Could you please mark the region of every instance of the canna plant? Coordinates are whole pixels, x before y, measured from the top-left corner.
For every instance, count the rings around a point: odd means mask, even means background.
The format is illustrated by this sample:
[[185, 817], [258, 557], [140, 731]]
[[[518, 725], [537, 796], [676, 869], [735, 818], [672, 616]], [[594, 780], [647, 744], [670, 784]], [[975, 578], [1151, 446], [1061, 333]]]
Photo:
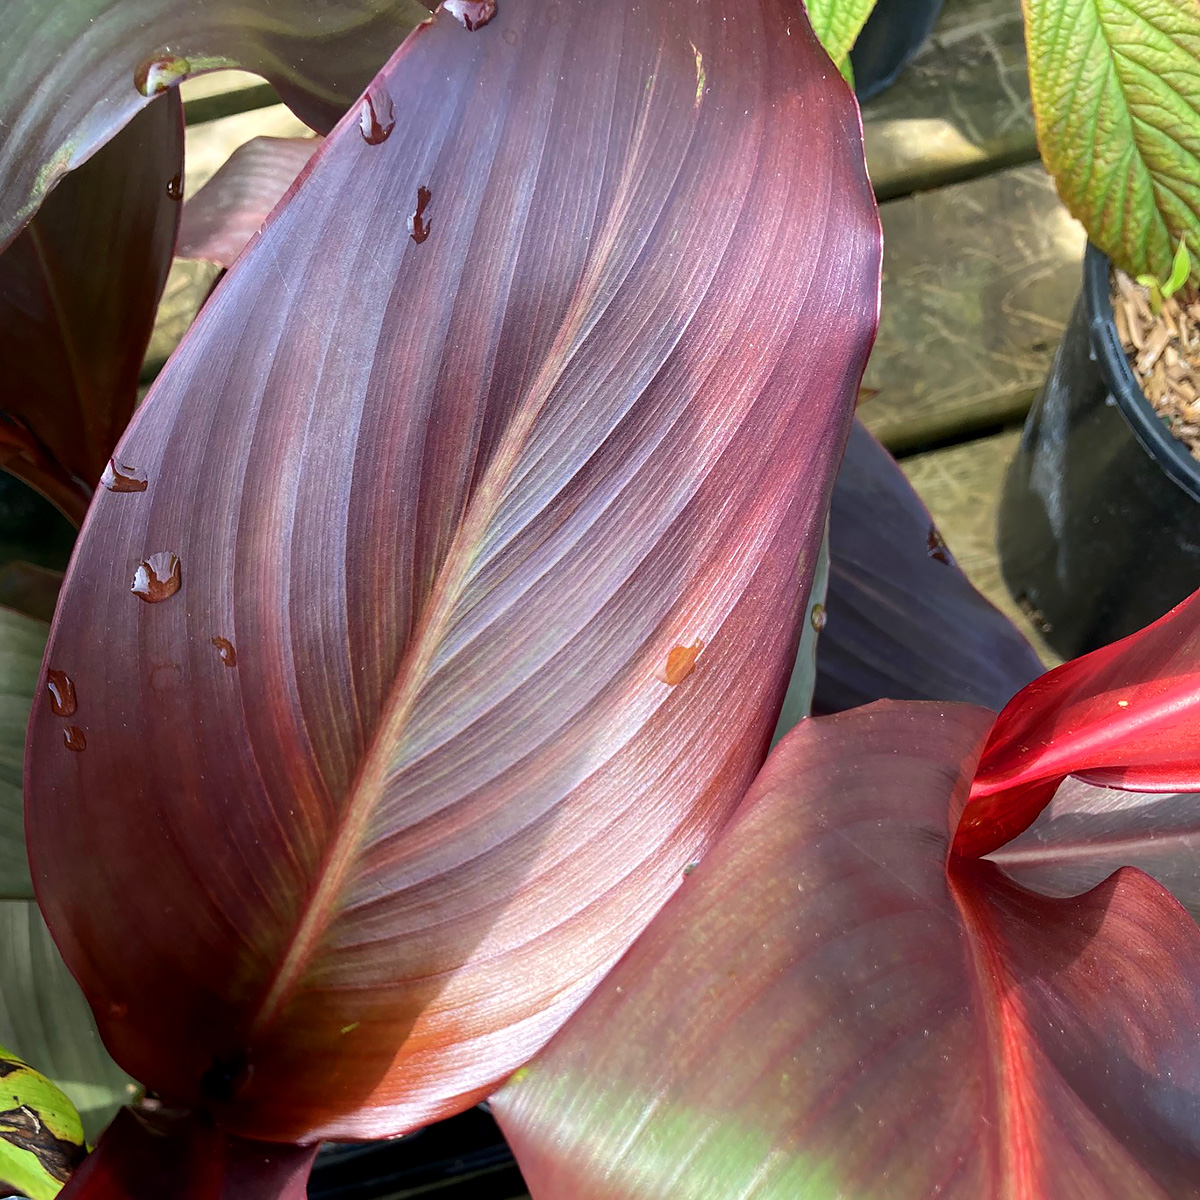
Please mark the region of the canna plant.
[[[4, 84], [15, 122], [3, 202], [15, 236], [64, 165], [124, 154], [113, 125], [179, 117], [158, 85], [234, 55], [266, 72], [312, 121], [367, 85], [242, 252], [246, 220], [194, 222], [195, 246], [232, 265], [99, 473], [46, 646], [23, 772], [30, 877], [47, 924], [115, 1062], [153, 1095], [114, 1117], [62, 1193], [79, 1198], [299, 1196], [319, 1140], [396, 1135], [490, 1096], [536, 1196], [1196, 1196], [1200, 933], [1157, 876], [1197, 911], [1187, 863], [1200, 765], [1187, 735], [1196, 710], [1196, 602], [1126, 643], [1045, 675], [1015, 631], [970, 588], [890, 458], [850, 420], [877, 313], [880, 241], [853, 98], [792, 0], [506, 1], [447, 5], [410, 35], [371, 81], [354, 71], [402, 33], [399, 7], [297, 8], [286, 39], [223, 5], [106, 6], [98, 34], [82, 37], [85, 3], [36, 18], [43, 37], [97, 70], [50, 115], [27, 84]], [[822, 624], [809, 595], [828, 515], [831, 559], [813, 719], [804, 720], [762, 765], [804, 630]], [[1101, 846], [1061, 836], [1080, 800], [1055, 791], [1070, 774], [1125, 795]], [[65, 470], [76, 409], [95, 356], [81, 355], [76, 375], [47, 398], [46, 459]], [[154, 162], [155, 221], [178, 222], [177, 144]], [[1062, 885], [1062, 868], [1111, 855], [1112, 832], [1128, 853], [1083, 896]], [[128, 251], [124, 206], [112, 205], [108, 237]], [[162, 47], [131, 44], [132, 24], [165, 31]], [[1140, 787], [1173, 796], [1166, 808], [1129, 799]], [[157, 297], [159, 249], [138, 293]]]

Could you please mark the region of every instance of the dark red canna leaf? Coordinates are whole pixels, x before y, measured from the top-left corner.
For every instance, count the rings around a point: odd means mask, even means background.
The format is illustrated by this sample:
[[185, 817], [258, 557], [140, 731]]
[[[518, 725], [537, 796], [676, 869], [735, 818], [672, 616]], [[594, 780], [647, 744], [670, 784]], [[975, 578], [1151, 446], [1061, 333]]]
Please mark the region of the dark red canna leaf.
[[1128, 792], [1118, 789], [1096, 787], [1069, 776], [1059, 787], [1052, 801], [1024, 833], [988, 856], [1022, 884], [1049, 895], [1075, 895], [1096, 885], [1121, 865], [1135, 866], [1158, 879], [1200, 922], [1200, 795]]
[[176, 252], [179, 257], [203, 259], [229, 268], [283, 196], [319, 145], [319, 139], [257, 137], [239, 147], [230, 158], [184, 207]]
[[1054, 669], [1017, 694], [1001, 714], [992, 731], [954, 841], [955, 853], [972, 857], [990, 853], [1029, 827], [1068, 773], [1102, 786], [1168, 793], [1200, 790], [1200, 740], [1197, 736], [1197, 715], [1200, 711], [1200, 591], [1147, 628]]
[[274, 1146], [232, 1137], [190, 1115], [163, 1110], [131, 1110], [121, 1109], [96, 1146], [58, 1195], [65, 1200], [305, 1200], [307, 1178], [318, 1147]]
[[170, 88], [189, 73], [237, 65], [266, 76], [305, 122], [325, 132], [340, 118], [406, 35], [429, 11], [417, 0], [151, 0], [9, 0], [5, 7], [5, 36], [0, 42], [0, 169], [0, 248], [16, 235], [64, 173], [82, 165], [160, 91]]
[[[539, 1048], [642, 929], [729, 815], [760, 765], [795, 654], [799, 620], [876, 315], [880, 240], [853, 100], [791, 0], [509, 1], [473, 32], [445, 12], [407, 41], [217, 289], [140, 410], [116, 456], [148, 486], [96, 498], [67, 577], [46, 662], [74, 679], [86, 750], [69, 754], [52, 711], [39, 705], [31, 723], [27, 824], [35, 886], [57, 940], [90, 999], [113, 1056], [158, 1093], [212, 1113], [228, 1131], [282, 1141], [395, 1133], [471, 1103]], [[153, 596], [133, 584], [175, 579], [177, 592]]]
[[1000, 710], [1016, 691], [1043, 672], [1041, 661], [1014, 625], [974, 588], [956, 564], [928, 512], [889, 453], [856, 420], [835, 485], [830, 516], [830, 568], [825, 625], [817, 645], [818, 667], [814, 712], [838, 712], [879, 699], [962, 700]]
[[135, 406], [138, 377], [171, 260], [181, 208], [171, 182], [177, 183], [183, 168], [183, 117], [178, 94], [173, 92], [144, 111], [100, 153], [67, 177], [22, 233], [0, 256], [0, 464], [39, 490], [77, 524], [81, 522], [91, 496]]
[[491, 1099], [535, 1200], [647, 1200], [736, 1196], [743, 1200], [823, 1196], [902, 1199], [1182, 1200], [1200, 1195], [1200, 1147], [1194, 1109], [1200, 1082], [1200, 930], [1159, 885], [1136, 870], [1121, 870], [1088, 894], [1069, 900], [1043, 898], [1017, 886], [992, 864], [947, 859], [951, 815], [962, 805], [991, 714], [969, 707], [886, 703], [803, 723], [774, 751], [731, 825], [650, 927], [548, 1047]]

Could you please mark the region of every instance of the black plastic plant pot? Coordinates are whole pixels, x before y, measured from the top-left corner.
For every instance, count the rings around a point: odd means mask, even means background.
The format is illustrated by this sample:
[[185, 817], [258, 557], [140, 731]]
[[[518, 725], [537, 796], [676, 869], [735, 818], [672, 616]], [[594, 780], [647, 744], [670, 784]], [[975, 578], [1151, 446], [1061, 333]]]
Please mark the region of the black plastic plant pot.
[[945, 0], [878, 0], [850, 52], [856, 93], [860, 102], [875, 96], [890, 86], [930, 35]]
[[1171, 433], [1142, 393], [1121, 347], [1111, 307], [1108, 258], [1089, 244], [1084, 260], [1083, 287], [1047, 378], [1027, 420], [1016, 457], [1009, 468], [999, 514], [999, 551], [1005, 583], [1057, 652], [1067, 659], [1118, 639], [1154, 621], [1200, 586], [1200, 465]]

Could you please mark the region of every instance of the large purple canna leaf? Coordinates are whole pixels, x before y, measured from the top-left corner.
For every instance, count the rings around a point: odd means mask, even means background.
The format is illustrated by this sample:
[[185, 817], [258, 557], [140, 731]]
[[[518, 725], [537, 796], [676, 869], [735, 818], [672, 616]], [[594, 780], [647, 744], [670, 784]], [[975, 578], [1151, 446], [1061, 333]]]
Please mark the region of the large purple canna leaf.
[[536, 1200], [791, 1200], [795, 1197], [1106, 1200], [1200, 1196], [1200, 1144], [1194, 1106], [1200, 1083], [1200, 930], [1157, 883], [1135, 870], [1120, 871], [1086, 896], [1051, 900], [1021, 889], [990, 863], [946, 862], [951, 819], [962, 805], [991, 715], [976, 708], [887, 703], [802, 724], [780, 744], [714, 849], [565, 1029], [491, 1101]]
[[178, 94], [173, 92], [145, 110], [100, 153], [69, 176], [21, 234], [0, 256], [0, 464], [39, 490], [78, 525], [117, 441], [134, 409], [139, 373], [170, 264], [179, 220], [183, 158], [183, 117]]
[[209, 1109], [229, 1131], [274, 1139], [395, 1133], [467, 1104], [536, 1051], [645, 925], [728, 816], [760, 765], [795, 653], [798, 624], [877, 311], [880, 237], [852, 98], [791, 0], [512, 1], [474, 33], [444, 12], [404, 45], [214, 294], [133, 422], [119, 456], [149, 479], [145, 493], [103, 493], [92, 508], [66, 582], [46, 661], [74, 680], [83, 752], [64, 746], [64, 720], [38, 705], [31, 727], [27, 820], [34, 880], [50, 924], [120, 1063], [163, 1095]]
[[417, 0], [160, 0], [8, 0], [4, 8], [5, 28], [0, 53], [0, 247], [22, 228], [63, 173], [81, 165], [132, 118], [148, 99], [192, 71], [236, 65], [266, 75], [306, 123], [327, 130], [353, 102], [403, 38], [429, 11]]
[[817, 680], [813, 710], [828, 714], [881, 699], [960, 700], [1000, 710], [1014, 693], [1043, 672], [1041, 661], [1013, 624], [976, 590], [956, 564], [932, 519], [890, 453], [856, 420], [835, 485], [830, 516], [830, 574], [826, 603], [827, 621], [817, 645]]

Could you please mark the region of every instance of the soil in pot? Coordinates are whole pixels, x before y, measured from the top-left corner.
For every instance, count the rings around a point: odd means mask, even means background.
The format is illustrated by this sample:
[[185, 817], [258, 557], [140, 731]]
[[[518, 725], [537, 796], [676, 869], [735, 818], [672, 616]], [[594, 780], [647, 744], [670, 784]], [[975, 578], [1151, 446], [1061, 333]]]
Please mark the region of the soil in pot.
[[[1200, 586], [1200, 464], [1184, 442], [1176, 439], [1143, 393], [1123, 347], [1112, 303], [1109, 260], [1090, 245], [1084, 260], [1084, 286], [1043, 387], [1035, 401], [1005, 483], [998, 532], [1001, 566], [1010, 591], [1040, 626], [1048, 643], [1063, 657], [1073, 657], [1124, 636], [1153, 621]], [[1164, 345], [1148, 368], [1150, 378], [1179, 375]], [[1138, 347], [1126, 322], [1135, 362], [1151, 342]]]

